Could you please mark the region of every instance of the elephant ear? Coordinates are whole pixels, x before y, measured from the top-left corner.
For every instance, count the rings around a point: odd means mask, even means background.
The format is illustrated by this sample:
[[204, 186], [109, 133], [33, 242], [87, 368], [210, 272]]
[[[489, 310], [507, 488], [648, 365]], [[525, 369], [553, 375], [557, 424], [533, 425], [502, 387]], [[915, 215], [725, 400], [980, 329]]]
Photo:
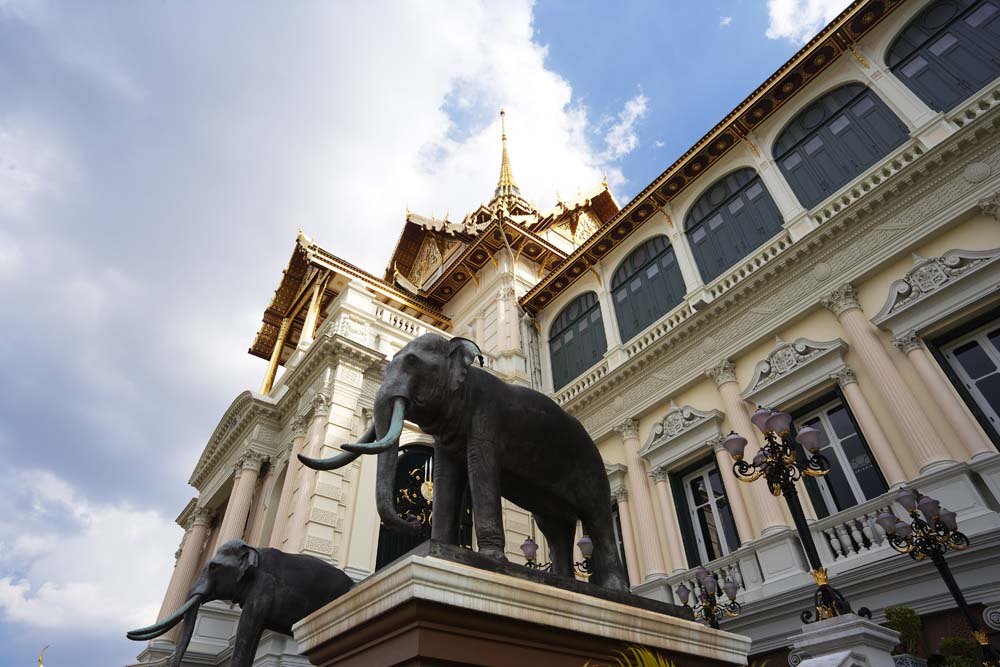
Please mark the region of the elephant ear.
[[248, 545], [244, 544], [240, 547], [239, 557], [238, 574], [237, 581], [241, 581], [246, 575], [249, 572], [257, 567], [259, 563], [260, 555], [258, 550]]
[[481, 366], [485, 365], [482, 354], [475, 342], [465, 338], [457, 337], [451, 339], [448, 344], [449, 367], [448, 382], [448, 390], [456, 391], [464, 381], [469, 367], [477, 357]]

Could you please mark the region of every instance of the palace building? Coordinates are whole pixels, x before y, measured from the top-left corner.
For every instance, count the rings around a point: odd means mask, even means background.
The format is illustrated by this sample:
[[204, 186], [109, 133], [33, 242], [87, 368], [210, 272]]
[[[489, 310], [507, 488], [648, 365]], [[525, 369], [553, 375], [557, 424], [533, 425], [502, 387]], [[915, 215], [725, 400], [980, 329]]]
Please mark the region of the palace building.
[[[831, 474], [799, 483], [809, 525], [829, 577], [856, 607], [868, 606], [880, 622], [888, 605], [910, 605], [924, 617], [926, 650], [934, 653], [940, 637], [965, 635], [949, 594], [933, 567], [896, 553], [875, 518], [885, 510], [906, 516], [892, 498], [903, 484], [933, 495], [954, 512], [972, 547], [947, 557], [968, 601], [994, 632], [1000, 630], [1000, 153], [1000, 0], [857, 0], [631, 201], [620, 206], [605, 184], [541, 212], [520, 192], [503, 137], [499, 180], [490, 201], [456, 221], [408, 213], [384, 274], [372, 275], [299, 233], [249, 351], [267, 365], [261, 387], [239, 392], [209, 439], [189, 481], [198, 492], [176, 519], [186, 530], [160, 617], [180, 606], [195, 576], [217, 545], [229, 539], [321, 556], [360, 580], [421, 541], [381, 531], [375, 505], [375, 457], [363, 457], [336, 472], [316, 472], [300, 465], [295, 455], [328, 456], [366, 431], [383, 367], [408, 340], [427, 332], [471, 338], [483, 349], [486, 369], [505, 380], [542, 390], [583, 423], [606, 458], [621, 551], [635, 593], [673, 602], [700, 565], [737, 584], [742, 613], [721, 627], [753, 638], [752, 656], [783, 662], [801, 611], [811, 607], [815, 586], [786, 505], [761, 482], [740, 483], [721, 441], [731, 430], [761, 444], [749, 418], [758, 404], [792, 413], [795, 427], [818, 428]], [[397, 474], [399, 508], [429, 520], [434, 498], [431, 438], [407, 427]], [[185, 664], [226, 665], [238, 610], [213, 602], [202, 609]], [[539, 560], [548, 560], [544, 541], [527, 513], [508, 503], [504, 519], [509, 559], [524, 563], [519, 546], [529, 535], [540, 541]], [[266, 633], [256, 660], [258, 665], [305, 665], [292, 639]], [[178, 628], [139, 655], [147, 662], [168, 655]], [[473, 547], [476, 533], [469, 513], [461, 540]]]

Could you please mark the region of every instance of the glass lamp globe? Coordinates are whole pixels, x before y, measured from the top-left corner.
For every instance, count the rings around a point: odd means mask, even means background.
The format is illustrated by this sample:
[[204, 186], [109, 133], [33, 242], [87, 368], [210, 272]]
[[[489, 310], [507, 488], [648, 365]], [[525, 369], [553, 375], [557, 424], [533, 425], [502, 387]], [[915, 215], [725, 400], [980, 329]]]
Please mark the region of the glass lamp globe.
[[908, 513], [916, 510], [917, 497], [913, 490], [908, 488], [903, 488], [896, 494], [896, 500]]
[[522, 553], [527, 560], [533, 561], [537, 554], [538, 548], [537, 544], [529, 535], [520, 546]]
[[738, 592], [738, 586], [735, 581], [729, 579], [721, 586], [726, 596], [731, 600], [735, 600], [736, 596]]
[[583, 535], [577, 544], [584, 559], [588, 559], [593, 555], [594, 545], [592, 539], [587, 535]]
[[939, 515], [940, 520], [948, 530], [955, 531], [958, 529], [957, 520], [957, 516], [955, 512], [945, 509], [941, 509]]
[[765, 423], [765, 429], [779, 433], [784, 433], [788, 431], [792, 418], [790, 414], [786, 412], [778, 412], [776, 411], [771, 413], [771, 415]]
[[704, 578], [703, 583], [706, 592], [710, 595], [715, 595], [718, 591], [718, 581], [715, 576], [709, 575]]
[[937, 500], [928, 496], [923, 496], [917, 503], [918, 508], [924, 516], [927, 521], [931, 522], [936, 521], [940, 514], [940, 502]]
[[747, 440], [735, 432], [731, 432], [723, 441], [723, 446], [732, 457], [734, 460], [739, 461], [743, 459], [744, 454], [747, 443]]
[[677, 586], [675, 590], [679, 600], [682, 605], [687, 605], [691, 590], [682, 583]]
[[908, 524], [900, 521], [896, 523], [895, 530], [895, 535], [900, 538], [904, 540], [908, 539], [912, 534], [912, 527]]
[[820, 440], [821, 432], [817, 429], [809, 426], [805, 426], [797, 431], [795, 439], [799, 443], [809, 451], [813, 453], [817, 452], [820, 447]]
[[885, 532], [890, 535], [895, 534], [897, 522], [897, 517], [893, 514], [887, 512], [883, 512], [878, 517], [876, 521], [880, 527], [882, 527]]
[[762, 432], [766, 432], [766, 424], [772, 413], [772, 411], [759, 406], [751, 417], [751, 422]]

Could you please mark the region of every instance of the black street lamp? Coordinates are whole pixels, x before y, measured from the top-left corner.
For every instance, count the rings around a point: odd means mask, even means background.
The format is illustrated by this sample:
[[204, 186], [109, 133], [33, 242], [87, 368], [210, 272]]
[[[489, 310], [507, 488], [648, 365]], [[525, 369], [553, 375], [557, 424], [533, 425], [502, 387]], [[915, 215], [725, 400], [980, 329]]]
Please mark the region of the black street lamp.
[[958, 530], [956, 513], [942, 508], [940, 502], [911, 488], [903, 488], [897, 493], [896, 500], [909, 514], [912, 520], [910, 524], [898, 520], [895, 515], [887, 512], [880, 514], [877, 521], [885, 531], [892, 547], [901, 553], [909, 554], [914, 561], [921, 561], [927, 558], [931, 559], [968, 624], [980, 648], [981, 661], [984, 667], [1000, 667], [1000, 654], [990, 646], [986, 632], [980, 625], [971, 611], [945, 559], [945, 553], [950, 550], [961, 551], [969, 548], [969, 539]]
[[[734, 431], [728, 435], [722, 444], [734, 459], [733, 471], [737, 479], [744, 482], [752, 482], [762, 477], [766, 480], [774, 496], [783, 496], [791, 514], [809, 563], [812, 575], [818, 587], [814, 596], [815, 620], [812, 610], [804, 610], [800, 616], [803, 624], [849, 613], [853, 610], [846, 598], [829, 584], [828, 575], [822, 564], [808, 525], [795, 485], [802, 476], [821, 477], [830, 471], [829, 461], [819, 452], [820, 432], [808, 426], [798, 430], [795, 440], [809, 452], [809, 458], [801, 461], [789, 433], [792, 417], [788, 413], [769, 410], [759, 407], [751, 418], [751, 422], [765, 435], [765, 444], [750, 464], [742, 458], [748, 441]], [[863, 607], [858, 610], [858, 615], [870, 618], [870, 611]]]
[[[591, 557], [594, 547], [593, 542], [589, 536], [584, 534], [576, 544], [583, 557], [582, 561], [572, 563], [576, 574], [588, 580], [593, 573]], [[539, 563], [536, 560], [538, 545], [529, 535], [519, 547], [526, 560], [525, 566], [529, 568], [547, 571], [551, 572], [553, 562]]]
[[[704, 567], [700, 567], [694, 572], [699, 590], [696, 596], [696, 601], [693, 612], [696, 619], [708, 621], [709, 626], [715, 629], [719, 629], [719, 620], [724, 617], [735, 617], [740, 613], [741, 607], [735, 598], [738, 590], [737, 584], [729, 578], [720, 586], [728, 598], [728, 602], [720, 600], [717, 596], [720, 587], [718, 579]], [[691, 592], [682, 582], [676, 589], [679, 600], [684, 607], [691, 609], [688, 603]]]

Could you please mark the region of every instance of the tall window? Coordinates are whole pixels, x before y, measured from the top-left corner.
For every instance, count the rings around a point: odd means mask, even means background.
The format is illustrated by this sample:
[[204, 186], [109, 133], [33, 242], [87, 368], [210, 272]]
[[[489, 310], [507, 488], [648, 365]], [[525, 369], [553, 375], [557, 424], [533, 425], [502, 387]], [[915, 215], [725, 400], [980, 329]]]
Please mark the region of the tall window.
[[588, 292], [574, 299], [556, 318], [551, 330], [549, 345], [551, 357], [554, 389], [557, 390], [598, 362], [607, 350], [607, 344], [599, 302], [596, 293]]
[[780, 169], [802, 205], [810, 209], [870, 167], [907, 139], [908, 132], [905, 126], [875, 93], [860, 84], [847, 84], [821, 97], [797, 115], [776, 140], [773, 151]]
[[930, 107], [937, 111], [948, 111], [1000, 75], [1000, 0], [938, 0], [932, 3], [899, 34], [888, 52], [887, 63], [897, 77]]
[[682, 301], [685, 291], [685, 285], [672, 247], [665, 236], [657, 236], [645, 242], [626, 257], [614, 274], [611, 285], [616, 315], [622, 340], [627, 341]]
[[625, 554], [624, 543], [621, 526], [621, 517], [619, 507], [617, 502], [612, 502], [612, 510], [614, 537], [616, 542], [616, 545], [623, 567], [627, 568], [627, 562]]
[[962, 384], [994, 431], [1000, 431], [1000, 321], [994, 321], [989, 324], [949, 344], [943, 349], [945, 357], [954, 370]]
[[430, 536], [432, 508], [431, 486], [426, 483], [433, 481], [433, 448], [421, 445], [411, 445], [401, 450], [397, 464], [395, 483], [395, 504], [397, 513], [403, 516], [407, 515], [419, 518], [421, 522], [421, 533], [413, 535], [381, 529], [379, 533], [376, 558], [376, 569], [383, 567], [422, 543]]
[[688, 516], [701, 563], [706, 563], [723, 556], [739, 547], [740, 543], [719, 470], [713, 462], [703, 467], [689, 473], [682, 478]]
[[838, 398], [818, 408], [811, 410], [794, 421], [796, 429], [809, 426], [820, 431], [820, 451], [830, 463], [830, 471], [826, 476], [817, 478], [806, 478], [814, 508], [820, 516], [828, 516], [883, 494], [887, 489], [884, 479], [846, 407]]
[[782, 227], [782, 218], [772, 198], [753, 169], [746, 168], [735, 171], [711, 185], [694, 205], [685, 222], [686, 233], [703, 280], [708, 283], [777, 233]]

